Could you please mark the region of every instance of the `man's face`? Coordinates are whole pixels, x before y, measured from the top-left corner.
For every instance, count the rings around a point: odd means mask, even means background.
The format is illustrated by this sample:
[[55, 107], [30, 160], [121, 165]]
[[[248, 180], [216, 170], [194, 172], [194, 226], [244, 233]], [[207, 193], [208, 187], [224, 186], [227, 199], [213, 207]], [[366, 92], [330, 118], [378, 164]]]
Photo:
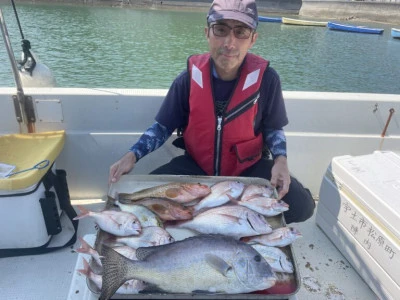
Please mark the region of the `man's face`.
[[209, 28], [205, 28], [205, 32], [208, 42], [211, 55], [215, 64], [216, 70], [221, 79], [229, 80], [234, 79], [237, 75], [238, 70], [244, 59], [248, 51], [254, 44], [257, 38], [257, 33], [241, 22], [234, 20], [222, 20], [215, 23], [211, 23]]

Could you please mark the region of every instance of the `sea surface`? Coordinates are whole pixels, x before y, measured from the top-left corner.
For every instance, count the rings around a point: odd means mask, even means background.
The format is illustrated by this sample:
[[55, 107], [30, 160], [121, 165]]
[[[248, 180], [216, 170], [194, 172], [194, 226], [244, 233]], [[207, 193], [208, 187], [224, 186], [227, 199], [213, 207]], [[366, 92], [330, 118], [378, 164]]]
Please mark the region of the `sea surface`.
[[[40, 61], [51, 69], [56, 79], [58, 87], [119, 88], [168, 88], [173, 80], [186, 66], [186, 58], [192, 54], [206, 52], [208, 47], [204, 32], [206, 19], [204, 11], [182, 11], [162, 10], [127, 7], [104, 7], [58, 4], [17, 4], [17, 10], [24, 37], [30, 41], [34, 52], [38, 55]], [[323, 27], [298, 26], [275, 23], [260, 22], [258, 29], [259, 37], [251, 52], [262, 56], [270, 61], [270, 65], [280, 74], [283, 89], [293, 91], [318, 91], [379, 93], [400, 94], [400, 41], [390, 37], [391, 25], [350, 20], [338, 22], [382, 28], [386, 29], [382, 35], [376, 35], [333, 31]], [[21, 51], [21, 36], [12, 6], [8, 4], [1, 4], [2, 10], [16, 59], [20, 59]], [[0, 87], [15, 87], [14, 78], [4, 43], [0, 39]]]

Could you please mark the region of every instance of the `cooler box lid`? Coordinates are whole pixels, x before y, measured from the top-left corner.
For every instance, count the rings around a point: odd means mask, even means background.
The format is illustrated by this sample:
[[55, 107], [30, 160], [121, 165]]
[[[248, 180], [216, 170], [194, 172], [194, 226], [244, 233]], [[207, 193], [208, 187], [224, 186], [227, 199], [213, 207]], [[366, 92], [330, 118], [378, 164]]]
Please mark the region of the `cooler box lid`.
[[65, 139], [65, 131], [53, 131], [53, 132], [22, 134], [15, 134], [0, 136], [0, 163], [7, 165], [16, 166], [12, 172], [17, 172], [22, 170], [29, 169], [41, 161], [48, 160], [49, 164], [44, 169], [37, 169], [25, 172], [19, 173], [9, 177], [4, 177], [0, 178], [0, 192], [5, 191], [25, 189], [38, 183], [53, 163], [60, 153], [64, 145]]
[[400, 221], [400, 155], [393, 152], [387, 151], [376, 151], [371, 154], [359, 156], [351, 156], [347, 155], [333, 158], [331, 165], [331, 171], [336, 181], [343, 185], [357, 196], [357, 200], [373, 215], [377, 222], [384, 224], [390, 231], [398, 237], [400, 237], [400, 229], [398, 225]]

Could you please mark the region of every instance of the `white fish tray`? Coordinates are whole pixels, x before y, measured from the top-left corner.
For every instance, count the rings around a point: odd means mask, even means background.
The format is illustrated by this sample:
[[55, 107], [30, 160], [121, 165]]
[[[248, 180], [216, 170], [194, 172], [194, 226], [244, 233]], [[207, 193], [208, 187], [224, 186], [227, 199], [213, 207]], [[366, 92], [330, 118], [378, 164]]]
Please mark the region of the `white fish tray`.
[[[246, 184], [255, 184], [271, 186], [269, 181], [261, 178], [239, 177], [192, 176], [178, 175], [124, 175], [118, 182], [111, 185], [109, 189], [108, 200], [105, 206], [106, 209], [114, 208], [113, 203], [119, 193], [132, 193], [143, 189], [173, 182], [185, 182], [206, 184], [210, 186], [218, 182], [229, 180], [237, 180]], [[286, 253], [293, 263], [294, 270], [293, 274], [277, 274], [280, 281], [290, 282], [292, 286], [290, 293], [272, 293], [267, 290], [246, 294], [192, 294], [160, 293], [152, 293], [125, 295], [116, 294], [111, 299], [189, 299], [228, 299], [287, 299], [297, 293], [300, 287], [300, 278], [296, 259], [291, 245], [281, 248]], [[186, 229], [166, 228], [175, 240], [181, 240], [196, 234]], [[283, 214], [273, 217], [268, 217], [268, 221], [273, 229], [286, 226]], [[102, 243], [103, 239], [108, 237], [106, 233], [99, 229], [95, 242], [95, 249], [101, 254]], [[100, 291], [90, 280], [86, 280], [89, 290], [98, 295]], [[94, 271], [98, 270], [97, 264], [91, 259], [90, 264]], [[278, 286], [275, 287], [279, 290]]]

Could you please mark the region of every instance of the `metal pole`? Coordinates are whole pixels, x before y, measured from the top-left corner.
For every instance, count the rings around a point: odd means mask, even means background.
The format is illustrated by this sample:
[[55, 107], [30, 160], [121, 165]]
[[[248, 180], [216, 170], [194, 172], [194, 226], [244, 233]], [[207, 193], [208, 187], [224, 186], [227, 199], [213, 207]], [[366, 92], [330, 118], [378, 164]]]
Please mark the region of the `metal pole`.
[[19, 71], [13, 52], [8, 33], [7, 29], [3, 15], [1, 8], [0, 10], [0, 15], [1, 29], [4, 41], [8, 55], [10, 60], [13, 73], [18, 93], [20, 93], [23, 97], [24, 93], [23, 92], [21, 80], [19, 75]]
[[[4, 41], [10, 61], [14, 77], [15, 82], [17, 87], [17, 95], [13, 97], [17, 121], [21, 124], [22, 122], [26, 121], [27, 131], [31, 133], [35, 132], [35, 118], [33, 105], [31, 97], [25, 97], [23, 89], [21, 80], [19, 74], [19, 70], [13, 53], [11, 44], [7, 29], [4, 18], [2, 10], [0, 8], [0, 25]], [[22, 131], [22, 128], [19, 129]]]

